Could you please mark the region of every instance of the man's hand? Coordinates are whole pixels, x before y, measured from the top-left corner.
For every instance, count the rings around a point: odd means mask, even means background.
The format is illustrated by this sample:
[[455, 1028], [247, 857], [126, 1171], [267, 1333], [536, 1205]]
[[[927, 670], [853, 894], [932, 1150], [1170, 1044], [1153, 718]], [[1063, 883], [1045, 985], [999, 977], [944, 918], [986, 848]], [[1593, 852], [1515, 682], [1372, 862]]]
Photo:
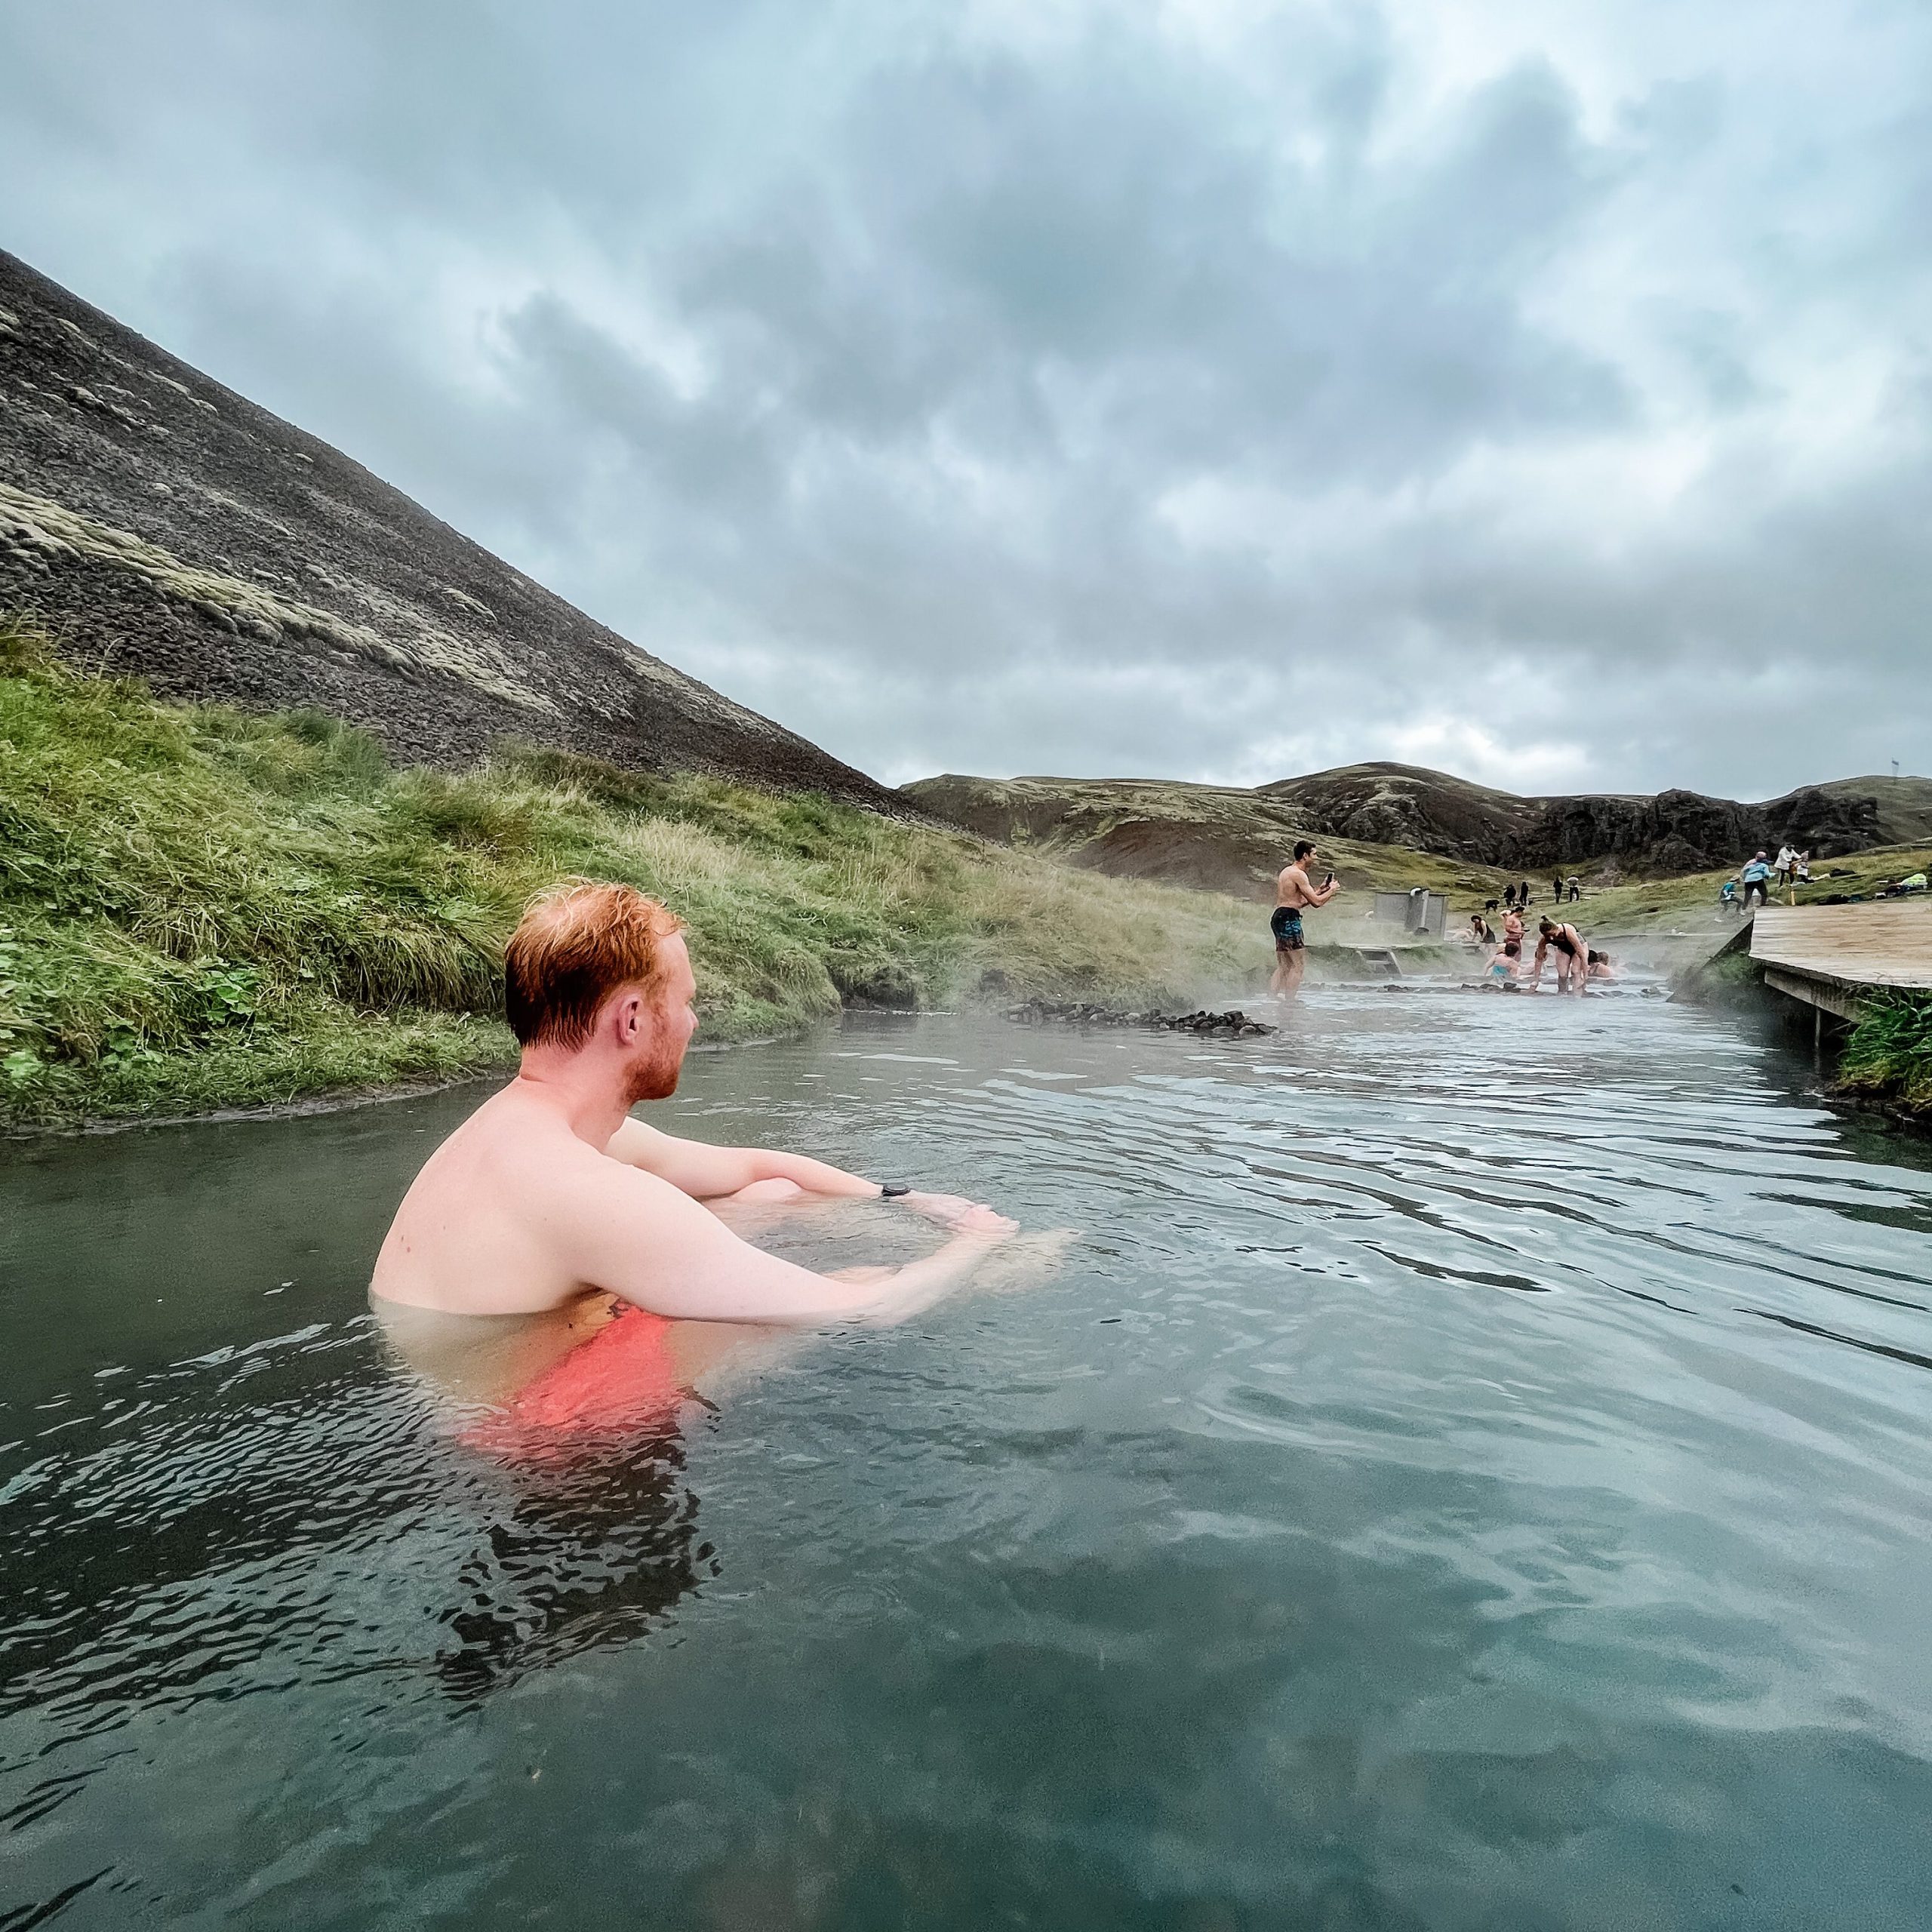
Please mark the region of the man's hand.
[[968, 1204], [964, 1212], [951, 1221], [955, 1238], [972, 1238], [994, 1245], [1005, 1241], [1018, 1232], [1018, 1223], [985, 1204]]
[[899, 1204], [941, 1225], [953, 1225], [976, 1205], [968, 1198], [941, 1193], [915, 1191], [898, 1198]]

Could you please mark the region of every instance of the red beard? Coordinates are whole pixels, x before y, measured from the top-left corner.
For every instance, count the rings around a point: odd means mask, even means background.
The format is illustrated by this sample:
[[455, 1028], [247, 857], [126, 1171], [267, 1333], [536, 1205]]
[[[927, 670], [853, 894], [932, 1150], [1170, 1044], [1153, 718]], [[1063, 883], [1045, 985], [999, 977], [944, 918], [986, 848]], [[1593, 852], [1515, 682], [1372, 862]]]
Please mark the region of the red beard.
[[667, 1054], [660, 1051], [649, 1058], [634, 1061], [627, 1070], [623, 1091], [623, 1103], [626, 1110], [641, 1102], [668, 1097], [676, 1091], [681, 1069], [682, 1053]]

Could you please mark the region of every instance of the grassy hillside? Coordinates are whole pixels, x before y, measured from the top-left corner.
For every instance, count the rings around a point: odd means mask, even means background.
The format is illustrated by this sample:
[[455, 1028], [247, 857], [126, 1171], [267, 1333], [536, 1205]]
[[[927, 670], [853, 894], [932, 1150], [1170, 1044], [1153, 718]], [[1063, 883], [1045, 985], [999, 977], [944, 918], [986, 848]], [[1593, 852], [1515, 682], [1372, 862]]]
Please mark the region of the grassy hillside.
[[20, 626], [0, 624], [0, 1113], [23, 1123], [244, 1105], [503, 1063], [511, 1043], [497, 1017], [501, 943], [531, 894], [568, 874], [628, 879], [661, 895], [691, 921], [705, 1036], [731, 1039], [795, 1026], [851, 999], [907, 1004], [974, 994], [995, 968], [1013, 995], [1153, 1001], [1252, 983], [1269, 959], [1265, 928], [1233, 900], [1075, 873], [1046, 858], [890, 820], [814, 796], [780, 795], [701, 777], [645, 777], [568, 753], [509, 749], [467, 774], [392, 768], [372, 740], [315, 713], [263, 716], [158, 701], [140, 685], [78, 675]]
[[1848, 852], [1932, 834], [1932, 784], [1915, 780], [1881, 783], [1849, 780], [1752, 804], [1672, 789], [1652, 795], [1593, 793], [1524, 798], [1417, 767], [1375, 762], [1334, 768], [1249, 789], [1172, 781], [1023, 777], [1004, 780], [949, 774], [906, 785], [903, 792], [932, 812], [1000, 841], [1051, 840], [1080, 864], [1120, 876], [1147, 876], [1239, 893], [1261, 891], [1297, 837], [1318, 838], [1352, 864], [1367, 884], [1440, 884], [1416, 876], [1416, 859], [1429, 854], [1469, 878], [1548, 879], [1554, 869], [1599, 880], [1675, 877], [1735, 862], [1761, 844], [1770, 850], [1787, 841], [1819, 854]]
[[1881, 833], [1887, 844], [1932, 846], [1932, 780], [1918, 777], [1875, 775], [1827, 782], [1818, 789], [1836, 797], [1870, 796], [1877, 801]]
[[919, 804], [990, 838], [1049, 853], [1109, 876], [1151, 878], [1273, 903], [1275, 879], [1299, 838], [1313, 836], [1349, 891], [1404, 890], [1424, 884], [1466, 910], [1498, 894], [1509, 874], [1407, 847], [1331, 836], [1315, 829], [1299, 805], [1260, 791], [1164, 781], [1026, 778], [1005, 780], [948, 777], [921, 781], [902, 789]]
[[[1679, 934], [1708, 939], [1713, 946], [1737, 928], [1737, 917], [1720, 909], [1720, 888], [1731, 872], [1718, 871], [1669, 880], [1645, 881], [1586, 893], [1583, 903], [1566, 911], [1592, 939]], [[1822, 903], [1832, 896], [1869, 897], [1879, 882], [1924, 869], [1932, 860], [1932, 843], [1879, 848], [1815, 866], [1812, 884], [1796, 889], [1796, 904]], [[1788, 903], [1789, 895], [1780, 892], [1778, 903]]]

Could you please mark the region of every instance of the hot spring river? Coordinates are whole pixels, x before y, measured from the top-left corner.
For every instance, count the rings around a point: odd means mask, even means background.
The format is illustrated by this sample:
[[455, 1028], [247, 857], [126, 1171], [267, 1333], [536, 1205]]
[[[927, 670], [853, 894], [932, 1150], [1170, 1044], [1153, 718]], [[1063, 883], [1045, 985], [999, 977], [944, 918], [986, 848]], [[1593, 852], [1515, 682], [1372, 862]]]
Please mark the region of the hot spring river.
[[[1044, 1286], [961, 1299], [895, 1331], [823, 1337], [693, 1411], [681, 1438], [537, 1475], [463, 1448], [366, 1312], [364, 1284], [386, 1221], [416, 1165], [478, 1090], [308, 1118], [176, 1128], [0, 1150], [0, 1927], [905, 1928], [1894, 1928], [1932, 1922], [1932, 1168], [1922, 1147], [1838, 1121], [1805, 1099], [1801, 1066], [1724, 1024], [1624, 989], [1586, 1004], [1324, 989], [1279, 1038], [1235, 1043], [1025, 1030], [997, 1020], [860, 1019], [811, 1041], [694, 1057], [664, 1124], [708, 1139], [795, 1145], [882, 1175], [975, 1194], [1081, 1239]], [[836, 1264], [907, 1252], [903, 1211], [860, 1204], [795, 1226], [791, 1250]]]

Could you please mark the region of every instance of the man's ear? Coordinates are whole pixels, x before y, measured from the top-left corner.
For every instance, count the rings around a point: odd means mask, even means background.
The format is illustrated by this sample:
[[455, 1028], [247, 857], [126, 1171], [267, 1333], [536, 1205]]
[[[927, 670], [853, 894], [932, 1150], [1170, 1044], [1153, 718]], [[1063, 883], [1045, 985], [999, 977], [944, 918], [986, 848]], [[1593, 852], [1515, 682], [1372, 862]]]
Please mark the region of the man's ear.
[[626, 1048], [635, 1045], [641, 1038], [648, 1020], [645, 1003], [641, 992], [633, 989], [623, 993], [614, 1003], [614, 1023], [617, 1044]]

